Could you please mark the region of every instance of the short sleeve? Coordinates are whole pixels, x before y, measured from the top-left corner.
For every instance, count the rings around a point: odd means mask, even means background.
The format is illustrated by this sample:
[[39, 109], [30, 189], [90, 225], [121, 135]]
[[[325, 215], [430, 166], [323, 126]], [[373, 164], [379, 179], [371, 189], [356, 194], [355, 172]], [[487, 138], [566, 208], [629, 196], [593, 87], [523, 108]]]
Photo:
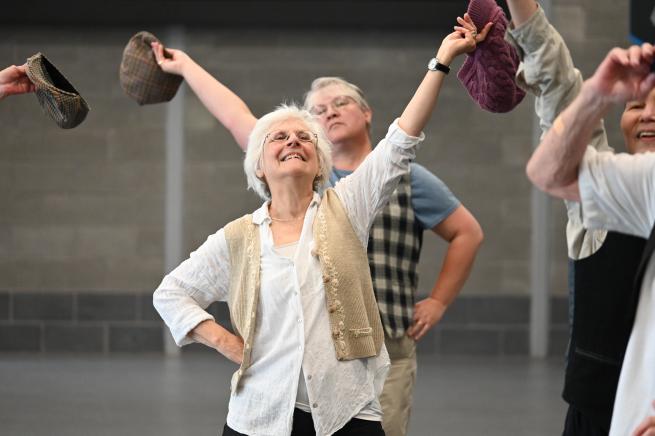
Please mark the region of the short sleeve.
[[431, 229], [438, 225], [460, 206], [460, 202], [450, 190], [444, 182], [435, 175], [419, 164], [411, 163], [410, 169], [412, 196], [412, 206], [416, 217], [424, 229]]
[[578, 179], [584, 226], [588, 228], [602, 228], [648, 238], [655, 219], [655, 153], [631, 155], [597, 151], [592, 147], [588, 147], [581, 165]]

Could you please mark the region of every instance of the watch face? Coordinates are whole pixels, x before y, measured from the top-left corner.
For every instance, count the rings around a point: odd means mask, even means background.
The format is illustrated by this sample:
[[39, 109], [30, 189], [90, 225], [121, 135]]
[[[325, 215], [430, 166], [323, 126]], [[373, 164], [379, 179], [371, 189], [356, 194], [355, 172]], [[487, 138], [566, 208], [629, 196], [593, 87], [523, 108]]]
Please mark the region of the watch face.
[[428, 69], [433, 70], [437, 69], [436, 68], [437, 63], [437, 59], [436, 58], [432, 58], [429, 62], [428, 67]]

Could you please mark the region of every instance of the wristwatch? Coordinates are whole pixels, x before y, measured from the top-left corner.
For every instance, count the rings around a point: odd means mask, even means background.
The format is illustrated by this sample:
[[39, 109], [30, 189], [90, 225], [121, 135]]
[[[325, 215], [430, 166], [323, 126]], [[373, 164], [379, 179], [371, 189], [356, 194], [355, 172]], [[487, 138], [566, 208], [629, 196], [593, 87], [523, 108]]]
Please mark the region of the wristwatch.
[[444, 73], [444, 74], [448, 74], [450, 71], [450, 67], [439, 62], [438, 58], [434, 57], [429, 61], [428, 66], [428, 70], [433, 71], [440, 71]]

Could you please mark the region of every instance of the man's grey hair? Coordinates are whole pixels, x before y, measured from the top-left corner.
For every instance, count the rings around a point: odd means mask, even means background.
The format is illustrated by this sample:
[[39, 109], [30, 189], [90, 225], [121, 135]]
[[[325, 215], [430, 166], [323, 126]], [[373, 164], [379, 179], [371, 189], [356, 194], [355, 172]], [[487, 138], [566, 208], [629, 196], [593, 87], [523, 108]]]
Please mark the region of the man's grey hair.
[[319, 77], [312, 82], [309, 91], [305, 94], [304, 105], [305, 109], [310, 110], [311, 108], [311, 98], [315, 92], [328, 86], [335, 85], [343, 86], [347, 91], [347, 95], [355, 100], [363, 110], [370, 110], [370, 106], [366, 100], [363, 91], [357, 86], [340, 77]]
[[319, 193], [323, 191], [329, 179], [332, 168], [331, 150], [332, 145], [325, 135], [321, 126], [311, 114], [295, 105], [282, 104], [273, 111], [261, 117], [256, 123], [249, 136], [244, 163], [244, 168], [249, 188], [256, 192], [262, 199], [268, 200], [272, 197], [265, 179], [257, 176], [257, 171], [262, 169], [264, 141], [272, 126], [290, 119], [296, 119], [304, 123], [309, 131], [317, 134], [317, 143], [316, 148], [319, 165], [319, 172], [313, 183], [313, 189]]

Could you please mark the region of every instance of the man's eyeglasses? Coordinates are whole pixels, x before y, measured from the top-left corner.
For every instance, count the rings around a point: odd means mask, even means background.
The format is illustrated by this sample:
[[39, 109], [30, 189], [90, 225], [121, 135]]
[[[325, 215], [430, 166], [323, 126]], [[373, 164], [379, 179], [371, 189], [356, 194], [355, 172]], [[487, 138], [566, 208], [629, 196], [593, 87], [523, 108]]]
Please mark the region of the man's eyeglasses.
[[[334, 110], [337, 110], [352, 103], [355, 103], [355, 101], [352, 97], [343, 95], [344, 96], [338, 96], [333, 99], [329, 104]], [[320, 116], [324, 115], [327, 111], [327, 105], [321, 105], [316, 105], [310, 108], [310, 113], [315, 116]]]
[[264, 142], [275, 143], [286, 142], [290, 137], [293, 134], [299, 142], [306, 143], [311, 143], [315, 145], [317, 144], [317, 134], [310, 131], [303, 130], [299, 130], [290, 132], [283, 130], [279, 130], [267, 134], [264, 139]]

